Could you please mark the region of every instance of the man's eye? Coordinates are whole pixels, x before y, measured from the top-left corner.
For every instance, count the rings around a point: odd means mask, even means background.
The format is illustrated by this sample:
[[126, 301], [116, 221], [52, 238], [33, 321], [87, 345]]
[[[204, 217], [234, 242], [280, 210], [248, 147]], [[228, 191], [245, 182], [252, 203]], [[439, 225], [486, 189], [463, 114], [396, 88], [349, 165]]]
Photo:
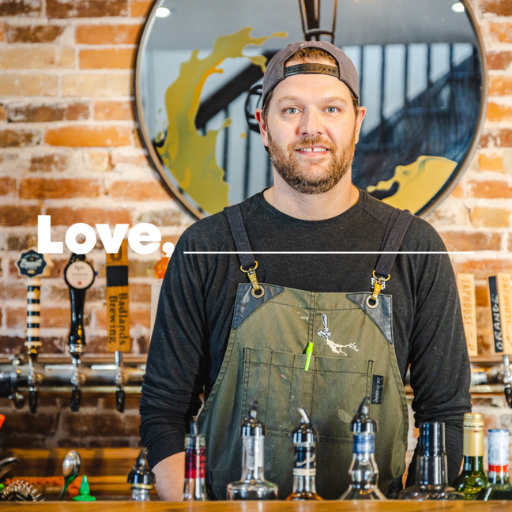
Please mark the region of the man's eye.
[[298, 109], [294, 107], [290, 107], [290, 108], [285, 109], [285, 113], [288, 114], [294, 114], [298, 112], [299, 111]]
[[337, 107], [327, 107], [327, 109], [326, 109], [328, 113], [335, 113], [339, 110], [338, 109]]

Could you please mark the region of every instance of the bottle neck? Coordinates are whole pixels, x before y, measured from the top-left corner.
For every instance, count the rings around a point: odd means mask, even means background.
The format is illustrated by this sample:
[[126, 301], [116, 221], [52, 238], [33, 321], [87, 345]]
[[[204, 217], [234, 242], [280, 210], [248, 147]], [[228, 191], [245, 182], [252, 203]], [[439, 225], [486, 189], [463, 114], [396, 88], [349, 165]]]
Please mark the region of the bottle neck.
[[316, 493], [316, 452], [314, 443], [298, 443], [295, 447], [293, 477], [293, 493], [301, 493], [305, 492], [310, 493]]
[[374, 456], [374, 434], [354, 434], [353, 458], [349, 469], [350, 483], [351, 487], [368, 489], [377, 486], [379, 473]]
[[473, 472], [471, 473], [480, 472], [484, 472], [483, 456], [472, 456], [464, 455], [463, 470], [465, 472]]
[[195, 447], [193, 448], [187, 448], [185, 452], [185, 474], [184, 495], [184, 499], [201, 501], [206, 499], [205, 474], [205, 447]]
[[418, 459], [416, 473], [416, 481], [417, 485], [432, 486], [448, 486], [447, 473], [447, 460], [446, 455], [432, 456], [428, 456], [418, 455]]
[[264, 480], [264, 437], [251, 437], [243, 437], [242, 471], [242, 480]]
[[509, 483], [509, 470], [508, 465], [500, 466], [490, 465], [489, 464], [488, 481], [493, 484], [505, 484]]

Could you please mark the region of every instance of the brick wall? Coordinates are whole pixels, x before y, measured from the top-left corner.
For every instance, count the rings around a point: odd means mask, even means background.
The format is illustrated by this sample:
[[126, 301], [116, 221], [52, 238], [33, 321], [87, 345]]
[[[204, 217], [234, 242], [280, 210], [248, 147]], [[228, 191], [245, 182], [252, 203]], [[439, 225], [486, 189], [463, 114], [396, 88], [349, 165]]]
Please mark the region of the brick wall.
[[[159, 227], [165, 241], [174, 241], [194, 219], [167, 192], [147, 160], [138, 138], [133, 109], [133, 60], [140, 31], [152, 0], [0, 0], [0, 354], [8, 354], [18, 349], [24, 341], [26, 288], [13, 265], [20, 251], [36, 244], [37, 214], [51, 214], [53, 224], [52, 239], [64, 240], [65, 230], [74, 222], [126, 223], [151, 222]], [[483, 354], [488, 350], [491, 330], [485, 278], [493, 271], [512, 272], [511, 214], [512, 210], [512, 2], [508, 0], [471, 0], [484, 39], [489, 73], [489, 97], [487, 118], [480, 146], [464, 177], [448, 199], [426, 219], [438, 229], [450, 250], [475, 250], [475, 255], [452, 257], [456, 272], [472, 272], [476, 274], [480, 346]], [[68, 292], [61, 274], [70, 254], [54, 257], [55, 264], [51, 277], [44, 281], [42, 291], [42, 353], [64, 354], [69, 320]], [[153, 267], [159, 255], [142, 256], [130, 253], [130, 289], [131, 333], [134, 354], [146, 354], [149, 338], [149, 306]], [[86, 313], [87, 353], [106, 352], [105, 309], [105, 255], [100, 243], [89, 256], [100, 275], [87, 294]], [[47, 410], [47, 434], [55, 446], [70, 441], [71, 432], [80, 432], [82, 445], [90, 445], [86, 435], [55, 405], [67, 408], [66, 400], [50, 401], [41, 404], [41, 414]], [[511, 422], [500, 399], [477, 402], [492, 414], [492, 425], [508, 427]], [[26, 445], [27, 437], [18, 433], [31, 424], [27, 411], [8, 414], [18, 419], [10, 427], [15, 444]], [[110, 417], [114, 405], [98, 399], [80, 412]], [[134, 445], [136, 438], [127, 439], [128, 434], [104, 428], [106, 444]], [[11, 411], [9, 403], [0, 402], [0, 410]], [[49, 445], [43, 438], [34, 445]], [[136, 437], [136, 425], [129, 431]]]

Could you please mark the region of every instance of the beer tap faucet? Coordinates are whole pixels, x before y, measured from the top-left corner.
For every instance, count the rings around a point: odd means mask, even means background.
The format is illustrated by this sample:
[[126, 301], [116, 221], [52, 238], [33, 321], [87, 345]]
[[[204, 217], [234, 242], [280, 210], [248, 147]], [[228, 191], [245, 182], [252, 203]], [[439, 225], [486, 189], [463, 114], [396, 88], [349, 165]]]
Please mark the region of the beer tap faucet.
[[29, 408], [31, 413], [35, 414], [37, 409], [38, 395], [37, 388], [38, 380], [38, 376], [36, 372], [36, 364], [40, 347], [42, 344], [40, 340], [40, 295], [41, 283], [40, 278], [49, 276], [53, 264], [49, 256], [38, 253], [32, 248], [25, 252], [22, 252], [16, 264], [20, 276], [27, 278], [27, 308], [26, 343], [29, 366], [28, 382], [29, 388]]
[[124, 377], [122, 369], [122, 351], [115, 351], [115, 360], [117, 368], [115, 377], [116, 391], [116, 410], [121, 413], [124, 412], [125, 404], [125, 393], [123, 385], [124, 385]]
[[504, 370], [502, 373], [502, 377], [504, 385], [504, 391], [508, 406], [512, 409], [512, 369], [510, 363], [509, 355], [503, 355], [503, 362]]
[[64, 275], [65, 281], [69, 289], [71, 305], [71, 326], [68, 338], [69, 351], [72, 359], [73, 369], [71, 379], [72, 388], [71, 409], [74, 413], [79, 410], [81, 398], [81, 376], [79, 370], [82, 356], [86, 346], [83, 318], [86, 291], [93, 283], [95, 279], [95, 271], [91, 264], [87, 259], [85, 255], [79, 255], [73, 253], [67, 266], [64, 271]]

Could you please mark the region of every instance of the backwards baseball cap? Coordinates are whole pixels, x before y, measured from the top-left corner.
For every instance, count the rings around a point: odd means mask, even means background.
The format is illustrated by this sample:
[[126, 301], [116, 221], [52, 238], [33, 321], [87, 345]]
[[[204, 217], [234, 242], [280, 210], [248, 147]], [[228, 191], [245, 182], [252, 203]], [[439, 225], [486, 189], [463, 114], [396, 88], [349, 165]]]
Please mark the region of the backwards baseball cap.
[[[347, 86], [359, 102], [359, 81], [357, 71], [353, 63], [347, 55], [342, 50], [330, 43], [323, 41], [300, 41], [289, 45], [274, 55], [267, 66], [263, 79], [262, 94], [262, 105], [264, 105], [267, 98], [271, 91], [282, 81], [289, 76], [300, 74], [326, 74], [337, 78]], [[323, 50], [330, 54], [337, 61], [337, 67], [318, 63], [305, 63], [286, 67], [285, 64], [297, 51], [306, 48], [315, 48]]]

